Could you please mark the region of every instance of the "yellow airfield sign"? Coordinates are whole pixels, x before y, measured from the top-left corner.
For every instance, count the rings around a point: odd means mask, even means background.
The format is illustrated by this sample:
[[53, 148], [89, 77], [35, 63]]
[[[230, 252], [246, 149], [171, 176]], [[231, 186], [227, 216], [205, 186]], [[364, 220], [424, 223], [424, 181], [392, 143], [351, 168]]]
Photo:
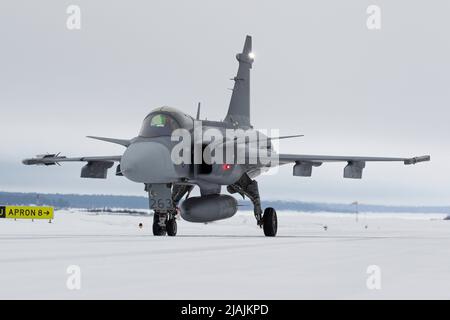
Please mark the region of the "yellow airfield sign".
[[19, 219], [45, 219], [49, 220], [53, 219], [54, 213], [53, 207], [24, 206], [0, 206], [0, 218]]

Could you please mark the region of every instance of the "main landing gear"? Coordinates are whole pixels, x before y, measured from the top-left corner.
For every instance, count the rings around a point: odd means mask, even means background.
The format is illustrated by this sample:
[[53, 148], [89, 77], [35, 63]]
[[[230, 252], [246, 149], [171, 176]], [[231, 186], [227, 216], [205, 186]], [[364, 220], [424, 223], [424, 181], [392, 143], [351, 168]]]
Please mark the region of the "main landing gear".
[[254, 215], [256, 219], [258, 225], [263, 229], [265, 236], [273, 237], [276, 236], [277, 230], [277, 217], [276, 212], [274, 208], [269, 207], [264, 210], [264, 215], [262, 212], [260, 197], [259, 192], [258, 185], [256, 180], [252, 180], [247, 174], [244, 174], [237, 182], [227, 187], [228, 192], [232, 194], [235, 193], [239, 193], [243, 197], [247, 196], [251, 201], [253, 205], [254, 209]]

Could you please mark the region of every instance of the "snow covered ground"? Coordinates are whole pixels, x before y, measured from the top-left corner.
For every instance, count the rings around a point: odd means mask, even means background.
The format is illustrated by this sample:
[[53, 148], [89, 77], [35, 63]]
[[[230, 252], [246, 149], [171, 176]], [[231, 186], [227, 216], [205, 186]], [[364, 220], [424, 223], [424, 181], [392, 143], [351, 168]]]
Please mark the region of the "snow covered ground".
[[[230, 219], [205, 225], [178, 221], [178, 237], [152, 237], [151, 232], [151, 217], [88, 214], [71, 210], [56, 212], [52, 225], [45, 221], [16, 221], [0, 219], [0, 299], [54, 298], [71, 299], [88, 298], [161, 299], [307, 299], [324, 298], [335, 299], [450, 298], [450, 221], [443, 221], [443, 215], [395, 214], [360, 214], [358, 223], [352, 214], [312, 214], [278, 211], [279, 229], [277, 238], [265, 238], [261, 230], [256, 227], [252, 212], [243, 212]], [[80, 266], [81, 290], [69, 290], [66, 285], [68, 277], [67, 268], [72, 265]], [[381, 289], [369, 290], [366, 284], [368, 277], [367, 268], [372, 265], [379, 266]], [[137, 227], [141, 221], [144, 225], [143, 230]]]

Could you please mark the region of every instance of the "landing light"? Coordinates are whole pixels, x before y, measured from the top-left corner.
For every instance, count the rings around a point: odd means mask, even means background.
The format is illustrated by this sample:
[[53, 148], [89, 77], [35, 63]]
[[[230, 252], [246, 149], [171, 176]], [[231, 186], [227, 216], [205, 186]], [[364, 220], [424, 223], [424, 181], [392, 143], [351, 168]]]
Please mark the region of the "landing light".
[[251, 51], [248, 55], [249, 58], [253, 60], [255, 59], [255, 54], [252, 52]]

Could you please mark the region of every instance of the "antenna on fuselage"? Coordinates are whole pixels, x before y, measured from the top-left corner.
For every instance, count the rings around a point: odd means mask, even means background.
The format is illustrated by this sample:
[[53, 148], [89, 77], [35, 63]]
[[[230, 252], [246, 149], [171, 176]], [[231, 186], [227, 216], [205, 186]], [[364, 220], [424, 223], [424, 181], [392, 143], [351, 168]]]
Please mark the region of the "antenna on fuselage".
[[201, 104], [199, 101], [198, 104], [197, 113], [196, 120], [200, 120], [200, 116]]

